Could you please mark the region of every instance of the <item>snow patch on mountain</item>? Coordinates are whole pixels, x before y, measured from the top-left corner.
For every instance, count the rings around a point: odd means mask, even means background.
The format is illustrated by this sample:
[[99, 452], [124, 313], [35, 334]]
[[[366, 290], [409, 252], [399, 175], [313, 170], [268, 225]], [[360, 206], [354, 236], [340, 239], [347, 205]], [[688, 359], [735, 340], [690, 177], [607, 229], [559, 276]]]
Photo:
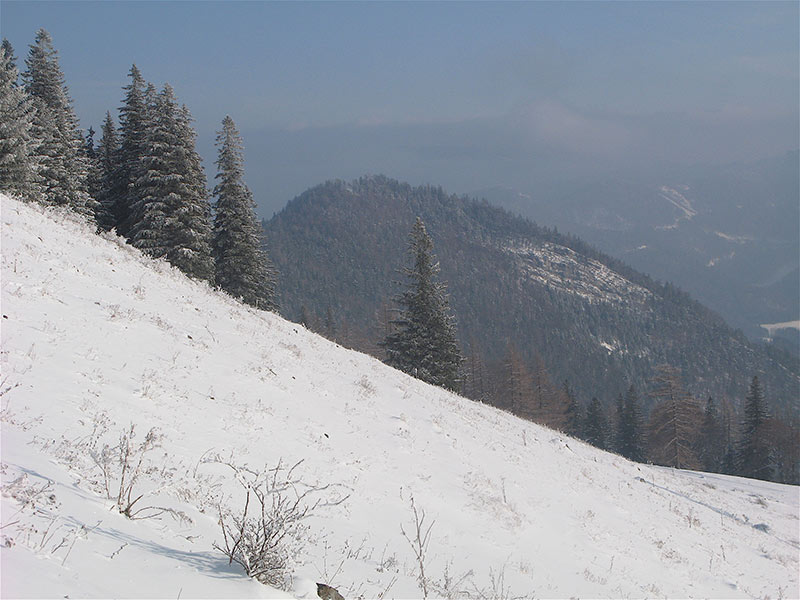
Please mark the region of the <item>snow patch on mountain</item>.
[[516, 258], [517, 264], [525, 280], [535, 282], [566, 294], [577, 296], [591, 303], [609, 303], [629, 305], [643, 305], [652, 294], [649, 290], [631, 282], [598, 261], [582, 257], [570, 248], [547, 242], [540, 245], [524, 242], [515, 242], [505, 246], [504, 250], [510, 253]]
[[725, 233], [718, 231], [714, 231], [715, 235], [727, 241], [733, 242], [739, 244], [744, 244], [752, 241], [755, 239], [751, 236], [747, 235], [741, 235], [739, 236]]
[[664, 230], [677, 228], [682, 220], [690, 220], [696, 216], [697, 212], [688, 198], [683, 194], [689, 190], [687, 185], [678, 186], [680, 190], [673, 187], [663, 186], [659, 187], [659, 196], [678, 209], [679, 213], [672, 224], [657, 227], [655, 228]]

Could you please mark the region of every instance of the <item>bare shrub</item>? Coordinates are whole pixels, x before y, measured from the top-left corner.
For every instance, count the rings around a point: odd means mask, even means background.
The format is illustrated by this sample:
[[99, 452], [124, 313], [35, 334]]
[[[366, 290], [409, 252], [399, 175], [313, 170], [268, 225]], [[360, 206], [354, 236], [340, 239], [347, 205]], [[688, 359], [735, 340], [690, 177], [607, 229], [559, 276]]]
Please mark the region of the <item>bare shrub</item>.
[[441, 579], [431, 582], [433, 588], [437, 595], [448, 600], [470, 597], [470, 592], [466, 589], [466, 584], [471, 581], [474, 573], [471, 569], [459, 575], [452, 572], [453, 565], [452, 561], [448, 561], [445, 566]]
[[[165, 466], [157, 467], [149, 458], [149, 453], [159, 446], [162, 437], [155, 428], [151, 428], [141, 442], [137, 441], [135, 424], [131, 425], [120, 434], [118, 442], [113, 445], [106, 443], [101, 446], [101, 441], [108, 429], [109, 420], [105, 413], [96, 413], [91, 421], [91, 433], [75, 439], [62, 438], [53, 451], [56, 457], [71, 470], [87, 481], [94, 490], [112, 500], [120, 513], [131, 519], [152, 518], [167, 514], [178, 520], [190, 522], [189, 517], [182, 512], [164, 506], [143, 505], [140, 501], [169, 487], [174, 471]], [[146, 491], [140, 490], [139, 483], [144, 475], [158, 483]]]
[[302, 461], [287, 469], [280, 460], [274, 468], [256, 471], [227, 462], [223, 463], [232, 469], [236, 478], [245, 491], [244, 507], [237, 514], [219, 505], [219, 521], [224, 539], [221, 544], [215, 542], [214, 547], [229, 558], [229, 564], [236, 563], [243, 567], [247, 575], [264, 584], [283, 589], [288, 589], [291, 566], [294, 558], [308, 536], [308, 526], [304, 523], [319, 507], [339, 505], [346, 500], [348, 496], [338, 496], [330, 501], [323, 501], [321, 493], [331, 488], [331, 485], [317, 486], [305, 484], [295, 473]]
[[[89, 528], [84, 524], [76, 524], [67, 522], [58, 515], [59, 503], [53, 490], [55, 486], [51, 480], [32, 481], [28, 473], [22, 472], [15, 478], [0, 485], [0, 490], [4, 496], [12, 498], [20, 507], [9, 516], [3, 515], [8, 519], [0, 524], [0, 529], [3, 533], [1, 542], [4, 547], [13, 547], [18, 542], [39, 554], [55, 556], [59, 550], [64, 552], [60, 565], [65, 564], [77, 540], [86, 538], [97, 526]], [[2, 475], [7, 475], [9, 469], [7, 465], [2, 464]]]
[[414, 519], [413, 527], [408, 534], [401, 523], [401, 533], [408, 542], [414, 552], [419, 572], [418, 581], [423, 594], [423, 598], [428, 598], [429, 588], [429, 581], [425, 571], [426, 561], [426, 556], [430, 540], [431, 531], [436, 521], [431, 522], [426, 528], [425, 522], [426, 516], [424, 509], [417, 509], [413, 495], [410, 498], [410, 504]]

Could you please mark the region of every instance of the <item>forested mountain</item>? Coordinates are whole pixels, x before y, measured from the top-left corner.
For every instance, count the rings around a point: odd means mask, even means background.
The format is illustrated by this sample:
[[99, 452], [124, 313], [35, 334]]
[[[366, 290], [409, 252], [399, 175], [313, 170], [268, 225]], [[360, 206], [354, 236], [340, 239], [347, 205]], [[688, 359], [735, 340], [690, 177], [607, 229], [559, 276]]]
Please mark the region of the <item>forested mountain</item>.
[[[800, 169], [797, 150], [770, 159], [719, 166], [699, 166], [655, 174], [628, 174], [581, 182], [565, 182], [561, 187], [542, 193], [498, 187], [474, 191], [475, 196], [576, 235], [654, 277], [675, 282], [753, 339], [775, 335], [759, 325], [792, 321], [800, 316], [800, 278], [798, 222], [800, 218]], [[797, 353], [797, 329], [777, 334], [791, 341]]]
[[432, 238], [458, 324], [458, 333], [474, 383], [488, 365], [506, 362], [520, 355], [535, 379], [540, 368], [552, 382], [568, 380], [577, 394], [587, 400], [596, 395], [607, 404], [631, 385], [647, 391], [656, 366], [666, 364], [678, 370], [695, 398], [711, 396], [741, 405], [751, 376], [758, 374], [775, 406], [796, 406], [798, 395], [798, 366], [790, 357], [771, 355], [673, 285], [659, 283], [573, 237], [562, 235], [484, 202], [447, 194], [440, 187], [413, 187], [382, 176], [370, 176], [351, 182], [334, 181], [312, 188], [290, 202], [265, 225], [272, 255], [280, 274], [280, 305], [286, 317], [304, 322], [346, 344], [381, 355], [376, 343], [386, 335], [393, 298], [399, 292], [397, 269], [406, 264], [406, 239], [417, 216], [422, 217]]

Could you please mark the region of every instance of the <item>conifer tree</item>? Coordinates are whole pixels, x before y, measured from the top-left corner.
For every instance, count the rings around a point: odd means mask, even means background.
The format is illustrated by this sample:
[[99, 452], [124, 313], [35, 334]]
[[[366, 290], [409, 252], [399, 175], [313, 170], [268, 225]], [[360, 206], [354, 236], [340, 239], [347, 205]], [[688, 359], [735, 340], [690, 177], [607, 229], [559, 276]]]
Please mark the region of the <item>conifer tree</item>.
[[58, 52], [53, 48], [51, 35], [46, 31], [40, 28], [26, 60], [27, 69], [23, 75], [27, 93], [32, 97], [35, 109], [33, 124], [33, 134], [38, 143], [37, 153], [40, 159], [40, 174], [42, 178], [42, 200], [47, 204], [69, 206], [79, 213], [91, 216], [94, 212], [94, 202], [89, 195], [87, 187], [88, 166], [83, 150], [84, 142], [58, 60]]
[[617, 451], [623, 456], [633, 461], [642, 462], [645, 458], [644, 430], [641, 409], [635, 387], [631, 384], [622, 402], [622, 411], [618, 427], [618, 444]]
[[8, 40], [4, 39], [0, 48], [0, 189], [26, 200], [37, 200], [40, 192], [38, 172], [38, 162], [36, 154], [37, 145], [32, 136], [34, 109], [32, 102], [17, 82], [18, 77], [13, 50]]
[[95, 198], [98, 202], [97, 222], [99, 227], [104, 230], [110, 230], [117, 226], [116, 205], [117, 200], [122, 195], [119, 179], [119, 167], [120, 141], [111, 115], [108, 111], [101, 129], [102, 136], [95, 150], [97, 174], [97, 190]]
[[758, 376], [753, 376], [744, 405], [744, 416], [741, 428], [741, 434], [737, 460], [737, 468], [738, 474], [747, 477], [769, 480], [772, 473], [770, 458], [770, 450], [765, 427], [768, 417], [765, 397]]
[[616, 453], [622, 455], [622, 435], [624, 415], [624, 396], [620, 393], [617, 397], [615, 405], [614, 418], [613, 442], [611, 445]]
[[154, 98], [149, 104], [146, 94], [147, 83], [135, 63], [129, 73], [130, 83], [123, 87], [125, 94], [122, 105], [119, 110], [120, 116], [120, 147], [118, 152], [117, 167], [113, 170], [112, 181], [105, 187], [108, 196], [104, 199], [108, 207], [112, 209], [114, 226], [119, 234], [129, 239], [133, 224], [132, 207], [138, 202], [136, 182], [145, 174], [144, 159], [147, 153], [145, 138], [152, 121], [151, 109]]
[[563, 386], [563, 393], [567, 401], [566, 416], [565, 433], [577, 438], [582, 438], [583, 434], [584, 418], [582, 408], [570, 386], [568, 380], [565, 380]]
[[276, 272], [263, 246], [262, 239], [263, 231], [255, 213], [255, 204], [252, 194], [244, 182], [244, 164], [242, 139], [231, 116], [226, 116], [216, 140], [218, 151], [216, 184], [213, 193], [216, 198], [215, 209], [213, 248], [216, 271], [216, 284], [232, 296], [241, 298], [243, 302], [264, 310], [276, 310], [275, 294], [276, 282]]
[[386, 337], [382, 344], [386, 352], [386, 363], [424, 381], [455, 391], [460, 387], [460, 371], [463, 360], [456, 337], [454, 319], [451, 315], [445, 285], [437, 280], [439, 266], [433, 254], [433, 243], [421, 219], [417, 218], [410, 235], [408, 251], [412, 259], [412, 266], [404, 268], [400, 271], [407, 279], [407, 287], [395, 300], [400, 306], [398, 318], [392, 321], [395, 330]]
[[[4, 53], [6, 60], [2, 68], [9, 71], [16, 71], [18, 76], [18, 68], [16, 62], [17, 59], [12, 46], [8, 39], [4, 38], [0, 44], [0, 51]], [[16, 82], [16, 76], [12, 79]]]
[[589, 443], [600, 449], [607, 449], [608, 445], [608, 427], [604, 409], [597, 397], [593, 397], [587, 409], [584, 427], [584, 439]]
[[214, 269], [211, 253], [211, 233], [210, 210], [204, 184], [197, 180], [202, 172], [194, 147], [194, 138], [186, 133], [192, 128], [185, 121], [184, 110], [178, 109], [172, 88], [167, 84], [155, 100], [155, 117], [145, 139], [146, 154], [142, 157], [143, 172], [134, 185], [135, 205], [131, 207], [133, 225], [130, 232], [131, 243], [153, 257], [163, 257], [193, 278], [213, 281]]
[[726, 450], [725, 439], [725, 434], [716, 405], [712, 397], [708, 397], [704, 411], [703, 419], [699, 432], [697, 455], [701, 462], [703, 469], [710, 472], [718, 472], [722, 470]]
[[102, 185], [102, 175], [94, 138], [96, 131], [90, 126], [86, 134], [82, 152], [86, 161], [87, 169], [87, 189], [90, 196], [93, 200], [94, 218], [98, 225], [103, 218], [101, 215], [102, 207], [99, 199], [103, 192]]

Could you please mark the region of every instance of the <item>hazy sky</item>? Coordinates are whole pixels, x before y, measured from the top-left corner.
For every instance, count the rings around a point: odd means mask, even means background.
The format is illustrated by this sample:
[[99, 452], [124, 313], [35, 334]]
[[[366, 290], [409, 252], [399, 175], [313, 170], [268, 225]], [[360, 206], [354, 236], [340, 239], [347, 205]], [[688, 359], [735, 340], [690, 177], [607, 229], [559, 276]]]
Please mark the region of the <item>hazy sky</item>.
[[115, 116], [132, 62], [158, 87], [168, 81], [196, 118], [200, 149], [210, 169], [214, 158], [213, 135], [225, 115], [230, 113], [241, 129], [247, 150], [247, 178], [266, 217], [306, 188], [329, 178], [350, 178], [376, 171], [414, 183], [433, 182], [460, 193], [498, 184], [530, 190], [572, 177], [587, 177], [631, 169], [658, 172], [676, 165], [741, 160], [777, 155], [799, 146], [798, 2], [591, 2], [442, 3], [152, 2], [19, 2], [4, 0], [0, 3], [0, 30], [13, 44], [21, 65], [39, 26], [51, 32], [82, 125], [98, 128], [107, 109]]

